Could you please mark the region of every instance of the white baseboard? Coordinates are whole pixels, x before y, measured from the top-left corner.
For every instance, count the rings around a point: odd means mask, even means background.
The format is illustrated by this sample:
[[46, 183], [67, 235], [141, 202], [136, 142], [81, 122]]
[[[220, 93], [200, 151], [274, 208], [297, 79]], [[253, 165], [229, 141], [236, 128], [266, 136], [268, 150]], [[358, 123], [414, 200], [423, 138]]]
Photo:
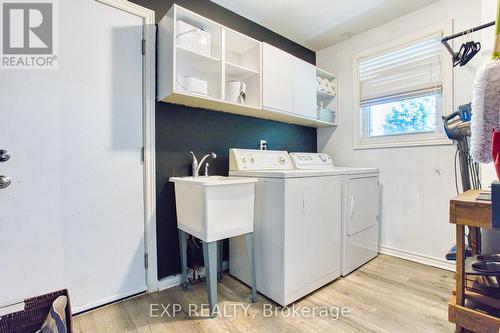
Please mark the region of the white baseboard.
[[147, 288], [141, 288], [136, 290], [128, 292], [121, 294], [117, 294], [94, 302], [79, 306], [72, 306], [71, 310], [73, 315], [76, 315], [82, 312], [94, 309], [110, 303], [115, 303], [138, 294], [147, 293]]
[[[164, 278], [158, 281], [158, 291], [160, 291], [174, 287], [179, 285], [181, 280], [181, 276], [182, 275], [179, 274], [171, 276]], [[229, 267], [229, 262], [227, 261], [223, 261], [223, 271], [227, 271]], [[204, 268], [201, 268], [198, 275], [199, 277], [203, 277], [205, 276], [205, 272]]]
[[447, 270], [454, 272], [456, 267], [455, 262], [446, 260], [446, 259], [437, 258], [408, 251], [386, 246], [381, 245], [379, 248], [379, 252], [387, 255], [396, 257], [431, 266]]
[[179, 285], [180, 283], [180, 274], [175, 275], [171, 276], [162, 279], [158, 281], [158, 291], [160, 291], [174, 287]]

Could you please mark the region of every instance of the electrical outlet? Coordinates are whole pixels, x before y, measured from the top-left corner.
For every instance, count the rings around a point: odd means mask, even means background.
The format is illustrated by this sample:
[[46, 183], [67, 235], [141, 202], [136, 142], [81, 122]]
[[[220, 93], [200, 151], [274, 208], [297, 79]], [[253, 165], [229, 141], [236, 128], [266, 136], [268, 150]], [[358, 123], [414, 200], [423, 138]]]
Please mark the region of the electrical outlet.
[[261, 138], [259, 148], [261, 150], [267, 150], [267, 142], [266, 140], [262, 140]]

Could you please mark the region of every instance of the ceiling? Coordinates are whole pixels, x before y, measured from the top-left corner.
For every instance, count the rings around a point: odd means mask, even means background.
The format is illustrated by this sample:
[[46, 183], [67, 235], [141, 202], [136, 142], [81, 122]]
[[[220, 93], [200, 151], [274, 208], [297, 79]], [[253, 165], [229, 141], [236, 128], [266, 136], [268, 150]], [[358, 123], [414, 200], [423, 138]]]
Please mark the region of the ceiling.
[[323, 49], [338, 42], [392, 20], [410, 12], [428, 5], [439, 0], [250, 0], [211, 0], [214, 2], [271, 30], [315, 51]]

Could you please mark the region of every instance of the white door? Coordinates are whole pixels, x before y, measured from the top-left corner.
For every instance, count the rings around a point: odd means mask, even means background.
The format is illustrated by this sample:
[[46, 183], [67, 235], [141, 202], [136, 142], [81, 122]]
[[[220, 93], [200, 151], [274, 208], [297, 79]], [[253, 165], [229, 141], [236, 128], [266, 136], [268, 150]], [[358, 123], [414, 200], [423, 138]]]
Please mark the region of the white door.
[[316, 67], [309, 63], [295, 57], [293, 67], [293, 112], [299, 115], [311, 118], [317, 118], [316, 105]]
[[0, 70], [0, 148], [11, 152], [11, 159], [0, 164], [0, 174], [10, 177], [12, 185], [0, 190], [0, 303], [7, 303], [61, 288], [68, 288], [74, 310], [80, 311], [146, 290], [144, 251], [143, 165], [141, 160], [142, 136], [142, 19], [138, 17], [91, 0], [58, 1], [58, 11], [55, 18], [59, 23], [59, 70]]
[[369, 228], [377, 224], [377, 220], [379, 212], [379, 196], [378, 177], [353, 177], [349, 177], [347, 204], [348, 204], [347, 217], [347, 235], [351, 236]]
[[277, 48], [263, 42], [263, 58], [262, 62], [263, 70], [263, 107], [268, 109], [289, 112], [293, 112], [293, 67], [294, 57], [291, 55]]

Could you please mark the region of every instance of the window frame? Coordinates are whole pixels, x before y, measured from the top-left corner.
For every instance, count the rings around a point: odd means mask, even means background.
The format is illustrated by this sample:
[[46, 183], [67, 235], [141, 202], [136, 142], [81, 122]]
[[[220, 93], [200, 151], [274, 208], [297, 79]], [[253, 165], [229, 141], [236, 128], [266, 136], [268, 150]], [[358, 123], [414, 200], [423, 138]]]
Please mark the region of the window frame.
[[[448, 145], [454, 143], [446, 137], [443, 128], [433, 132], [413, 133], [408, 133], [380, 136], [368, 137], [364, 136], [364, 130], [363, 126], [368, 119], [367, 113], [361, 113], [359, 70], [359, 59], [392, 51], [409, 46], [427, 37], [431, 37], [437, 34], [441, 34], [442, 36], [451, 34], [451, 22], [419, 31], [415, 33], [358, 53], [353, 56], [353, 71], [354, 75], [353, 90], [354, 105], [353, 126], [353, 145], [355, 150], [398, 147], [426, 146], [433, 145]], [[453, 70], [451, 57], [443, 48], [442, 67], [442, 104], [440, 108], [442, 112], [438, 116], [450, 114], [453, 110]]]

